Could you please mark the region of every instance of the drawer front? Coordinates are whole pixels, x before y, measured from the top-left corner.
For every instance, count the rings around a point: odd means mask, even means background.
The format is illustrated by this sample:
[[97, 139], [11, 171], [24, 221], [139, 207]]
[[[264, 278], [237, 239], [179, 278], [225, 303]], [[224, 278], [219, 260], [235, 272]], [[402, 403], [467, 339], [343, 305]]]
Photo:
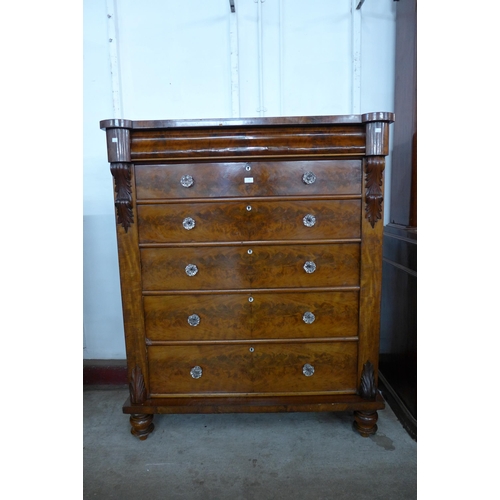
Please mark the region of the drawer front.
[[[135, 174], [137, 198], [141, 200], [156, 199], [222, 197], [308, 195], [361, 194], [361, 160], [318, 160], [313, 161], [234, 162], [228, 163], [186, 163], [151, 165], [139, 164], [135, 166]], [[309, 172], [313, 174], [304, 181], [303, 176]]]
[[277, 339], [343, 337], [356, 336], [358, 332], [359, 305], [358, 292], [303, 292], [299, 293], [259, 293], [253, 295], [252, 310], [252, 338], [257, 339]]
[[315, 239], [360, 238], [361, 200], [336, 200], [316, 201], [272, 201], [178, 204], [152, 205], [138, 205], [139, 238], [142, 243], [230, 241], [255, 240], [294, 240]]
[[251, 338], [251, 304], [248, 300], [248, 295], [242, 294], [185, 294], [181, 295], [144, 296], [145, 327], [147, 338], [154, 341], [169, 340], [223, 340], [234, 339], [239, 340]]
[[188, 394], [219, 394], [236, 393], [240, 394], [257, 393], [265, 394], [331, 392], [341, 392], [354, 393], [356, 389], [357, 363], [357, 342], [336, 342], [332, 343], [274, 344], [251, 343], [234, 345], [162, 346], [148, 347], [150, 390], [153, 396]]
[[161, 341], [276, 339], [343, 337], [356, 336], [358, 332], [358, 292], [305, 292], [295, 293], [220, 294], [211, 295], [203, 294], [193, 294], [154, 296], [144, 297], [146, 335], [150, 340]]
[[326, 245], [280, 245], [272, 246], [262, 245], [246, 246], [147, 248], [141, 249], [141, 257], [143, 289], [147, 291], [170, 290], [194, 290], [299, 287], [356, 286], [359, 282], [359, 267], [360, 249], [357, 243]]

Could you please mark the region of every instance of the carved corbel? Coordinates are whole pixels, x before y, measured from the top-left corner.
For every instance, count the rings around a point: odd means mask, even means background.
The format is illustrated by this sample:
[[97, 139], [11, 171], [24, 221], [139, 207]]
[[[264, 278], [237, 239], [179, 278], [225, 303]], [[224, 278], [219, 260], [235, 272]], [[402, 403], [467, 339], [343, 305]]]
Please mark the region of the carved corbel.
[[385, 157], [389, 152], [389, 124], [394, 121], [394, 113], [369, 113], [362, 116], [362, 120], [366, 125], [366, 148], [365, 152], [366, 156], [364, 164], [365, 172], [365, 216], [373, 228], [378, 220], [382, 218], [383, 188], [383, 173], [385, 166]]
[[373, 364], [368, 360], [363, 366], [360, 383], [359, 392], [358, 390], [360, 396], [365, 399], [375, 399], [377, 391], [375, 380], [375, 375], [374, 368]]
[[146, 399], [146, 390], [145, 386], [144, 379], [141, 368], [137, 364], [131, 373], [129, 386], [130, 396], [130, 400], [132, 404], [143, 404]]
[[122, 225], [126, 233], [133, 222], [132, 200], [131, 183], [131, 163], [111, 163], [110, 169], [115, 181], [115, 203], [117, 223]]
[[382, 217], [383, 189], [382, 190], [383, 178], [383, 173], [385, 166], [385, 158], [382, 156], [368, 156], [365, 160], [365, 209], [366, 213], [365, 216], [373, 228], [376, 222]]
[[115, 183], [115, 203], [117, 223], [122, 225], [126, 233], [133, 222], [131, 179], [131, 171], [132, 167], [130, 151], [130, 132], [131, 122], [127, 120], [108, 120], [101, 123], [101, 128], [106, 129], [108, 160], [110, 163], [110, 167]]

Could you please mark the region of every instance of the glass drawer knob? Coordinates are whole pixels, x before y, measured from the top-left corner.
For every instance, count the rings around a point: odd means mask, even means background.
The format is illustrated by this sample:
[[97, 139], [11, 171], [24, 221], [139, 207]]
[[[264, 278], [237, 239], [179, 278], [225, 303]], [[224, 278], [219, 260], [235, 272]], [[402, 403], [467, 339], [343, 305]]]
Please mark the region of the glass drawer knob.
[[194, 183], [194, 180], [192, 176], [190, 175], [185, 175], [181, 178], [180, 182], [183, 187], [187, 188], [191, 187]]
[[187, 275], [191, 277], [192, 276], [196, 275], [198, 273], [198, 269], [196, 265], [192, 264], [190, 264], [185, 267], [185, 271]]
[[314, 371], [314, 367], [310, 364], [305, 364], [302, 369], [303, 374], [308, 377], [313, 375], [315, 370]]
[[200, 318], [197, 314], [193, 314], [188, 317], [188, 321], [189, 325], [194, 327], [198, 325], [200, 322]]
[[312, 261], [306, 261], [303, 267], [306, 273], [311, 273], [315, 272], [316, 268], [316, 264]]
[[305, 314], [304, 312], [303, 319], [304, 323], [309, 324], [313, 323], [315, 320], [315, 315], [311, 312], [306, 312]]
[[308, 215], [304, 216], [303, 221], [304, 226], [309, 227], [310, 227], [314, 226], [316, 222], [316, 218], [315, 216], [311, 214], [306, 214]]
[[194, 366], [190, 371], [191, 376], [195, 379], [199, 379], [202, 376], [203, 372], [201, 367], [199, 366]]
[[182, 225], [186, 230], [190, 230], [194, 228], [196, 224], [194, 219], [190, 217], [186, 217], [183, 221]]
[[305, 174], [304, 172], [302, 179], [304, 183], [309, 185], [314, 183], [316, 181], [316, 177], [314, 173], [312, 172], [306, 172]]

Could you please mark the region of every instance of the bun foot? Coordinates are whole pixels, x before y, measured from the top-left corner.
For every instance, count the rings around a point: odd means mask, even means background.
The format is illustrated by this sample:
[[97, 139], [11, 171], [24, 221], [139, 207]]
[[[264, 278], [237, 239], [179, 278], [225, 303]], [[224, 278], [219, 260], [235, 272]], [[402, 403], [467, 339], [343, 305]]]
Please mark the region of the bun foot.
[[141, 440], [145, 440], [148, 436], [154, 429], [154, 425], [152, 422], [153, 418], [153, 414], [134, 414], [130, 415], [131, 431], [132, 434], [137, 437]]
[[363, 437], [368, 437], [376, 433], [377, 429], [376, 423], [378, 419], [377, 411], [354, 411], [354, 419], [353, 428]]

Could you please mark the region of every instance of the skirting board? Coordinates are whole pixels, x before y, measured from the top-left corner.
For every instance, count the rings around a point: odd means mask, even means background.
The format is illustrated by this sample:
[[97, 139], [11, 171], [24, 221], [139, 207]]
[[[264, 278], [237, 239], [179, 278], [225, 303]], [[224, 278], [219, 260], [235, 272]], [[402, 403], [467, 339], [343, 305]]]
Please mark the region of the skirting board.
[[90, 360], [84, 360], [83, 365], [83, 386], [115, 386], [128, 385], [127, 376], [127, 369], [126, 360], [99, 360], [94, 359]]
[[396, 416], [410, 436], [413, 440], [417, 441], [417, 421], [411, 414], [397, 394], [386, 380], [381, 372], [379, 370], [379, 388], [385, 400], [393, 411]]

